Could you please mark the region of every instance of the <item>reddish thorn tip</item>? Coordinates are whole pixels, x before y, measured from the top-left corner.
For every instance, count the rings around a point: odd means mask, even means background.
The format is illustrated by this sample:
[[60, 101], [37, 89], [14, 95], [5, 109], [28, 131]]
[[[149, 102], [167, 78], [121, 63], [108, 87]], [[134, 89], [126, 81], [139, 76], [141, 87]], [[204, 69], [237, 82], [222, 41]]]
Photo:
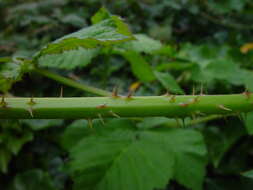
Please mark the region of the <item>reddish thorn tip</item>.
[[232, 109], [228, 108], [223, 105], [218, 105], [219, 108], [226, 111], [232, 111]]
[[115, 98], [119, 97], [118, 94], [118, 88], [116, 87], [113, 88], [112, 97]]
[[109, 107], [105, 104], [107, 103], [96, 106], [96, 108], [100, 109]]

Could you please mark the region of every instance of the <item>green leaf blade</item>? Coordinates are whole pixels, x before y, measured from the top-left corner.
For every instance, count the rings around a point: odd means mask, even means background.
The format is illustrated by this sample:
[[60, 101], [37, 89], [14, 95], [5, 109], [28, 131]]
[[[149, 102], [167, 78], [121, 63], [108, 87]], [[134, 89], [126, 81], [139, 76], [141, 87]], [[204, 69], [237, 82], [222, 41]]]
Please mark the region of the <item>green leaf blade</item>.
[[180, 94], [184, 94], [184, 92], [180, 86], [178, 85], [176, 81], [173, 77], [173, 76], [168, 73], [164, 73], [156, 71], [154, 73], [159, 82], [170, 92]]

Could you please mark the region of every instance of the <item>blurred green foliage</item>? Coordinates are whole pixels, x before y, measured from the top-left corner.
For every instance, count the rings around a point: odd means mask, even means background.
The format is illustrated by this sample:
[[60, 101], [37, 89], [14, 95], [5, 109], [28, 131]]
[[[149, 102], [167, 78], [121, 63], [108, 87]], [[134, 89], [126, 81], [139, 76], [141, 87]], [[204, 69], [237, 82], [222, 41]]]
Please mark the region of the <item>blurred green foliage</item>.
[[[208, 0], [74, 0], [46, 0], [42, 1], [28, 0], [1, 0], [0, 5], [0, 90], [7, 95], [22, 96], [59, 96], [60, 84], [33, 73], [34, 64], [30, 63], [32, 57], [37, 61], [35, 65], [99, 88], [111, 91], [117, 85], [121, 94], [127, 94], [130, 85], [141, 84], [135, 95], [160, 95], [168, 91], [172, 93], [183, 94], [200, 93], [202, 88], [205, 94], [224, 94], [241, 93], [246, 89], [253, 91], [253, 49], [252, 25], [253, 3], [249, 0], [224, 0], [220, 1]], [[244, 116], [233, 116], [193, 125], [185, 129], [167, 129], [172, 120], [165, 118], [108, 119], [101, 123], [100, 119], [95, 120], [91, 129], [87, 120], [40, 120], [0, 121], [0, 189], [20, 190], [25, 189], [134, 189], [143, 190], [156, 188], [173, 190], [184, 189], [215, 189], [219, 190], [252, 189], [253, 185], [252, 172], [252, 137], [253, 125], [252, 112]], [[64, 96], [90, 96], [91, 94], [68, 87], [64, 87]], [[127, 27], [124, 23], [128, 23], [130, 32]], [[112, 15], [120, 15], [122, 19]]]

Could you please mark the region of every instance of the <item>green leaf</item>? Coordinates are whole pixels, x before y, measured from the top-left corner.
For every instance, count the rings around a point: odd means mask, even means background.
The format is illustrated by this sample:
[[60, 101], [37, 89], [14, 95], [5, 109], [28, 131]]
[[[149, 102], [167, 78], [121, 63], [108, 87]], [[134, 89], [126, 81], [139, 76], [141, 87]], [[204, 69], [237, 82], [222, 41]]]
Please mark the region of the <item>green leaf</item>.
[[241, 71], [243, 72], [244, 79], [243, 81], [246, 88], [248, 90], [251, 92], [253, 91], [253, 81], [252, 83], [253, 79], [253, 72], [251, 71], [245, 70]]
[[247, 114], [244, 118], [244, 123], [247, 131], [249, 135], [253, 135], [253, 112], [251, 112], [247, 113]]
[[3, 64], [0, 64], [0, 91], [1, 91], [5, 92], [9, 90], [14, 83], [21, 80], [24, 74], [32, 70], [32, 65], [29, 61], [21, 59], [22, 58], [16, 58], [14, 59], [10, 61], [12, 62], [7, 62]]
[[[54, 67], [56, 68], [71, 69], [75, 68], [79, 66], [84, 66], [88, 64], [91, 60], [91, 59], [97, 55], [101, 46], [106, 46], [116, 44], [134, 39], [134, 37], [129, 30], [127, 25], [120, 18], [116, 16], [111, 16], [111, 17], [98, 23], [94, 25], [80, 30], [71, 34], [65, 36], [49, 44], [40, 51], [35, 57], [37, 59], [40, 66]], [[46, 58], [42, 58], [46, 56]]]
[[24, 120], [20, 120], [20, 124], [21, 123], [28, 125], [31, 129], [36, 131], [39, 130], [48, 129], [46, 128], [57, 126], [63, 125], [63, 120], [59, 119], [31, 119], [33, 120], [29, 119], [22, 119]]
[[9, 135], [8, 140], [5, 142], [6, 146], [11, 153], [15, 154], [16, 156], [24, 144], [28, 142], [33, 140], [33, 133], [29, 131], [24, 131], [22, 135], [23, 136], [18, 137]]
[[56, 190], [52, 181], [48, 173], [38, 169], [32, 169], [34, 170], [29, 170], [25, 172], [19, 174], [15, 176], [14, 180], [10, 189], [11, 190], [52, 190]]
[[244, 135], [245, 135], [245, 132], [241, 126], [236, 123], [234, 124], [230, 123], [232, 124], [227, 124], [227, 126], [212, 126], [206, 127], [203, 131], [203, 132], [208, 149], [209, 158], [215, 167], [218, 167], [220, 163], [224, 156], [235, 143]]
[[4, 173], [7, 173], [8, 169], [8, 165], [11, 159], [11, 153], [9, 151], [2, 148], [0, 150], [0, 171]]
[[244, 171], [241, 175], [245, 177], [253, 179], [253, 170], [248, 170], [250, 171], [245, 172]]
[[181, 88], [177, 83], [173, 76], [168, 73], [163, 73], [156, 71], [154, 73], [159, 82], [170, 92], [180, 94], [184, 94], [184, 92]]
[[93, 190], [98, 189], [119, 190], [117, 189], [148, 190], [153, 190], [154, 188], [163, 189], [170, 179], [174, 179], [181, 184], [194, 190], [199, 190], [201, 188], [205, 171], [206, 157], [205, 159], [206, 152], [202, 137], [198, 132], [191, 130], [176, 129], [150, 130], [137, 130], [133, 123], [127, 120], [116, 120], [108, 123], [103, 127], [108, 129], [114, 126], [114, 130], [106, 130], [102, 133], [85, 138], [75, 145], [70, 152], [71, 160], [69, 168], [74, 180], [74, 189], [78, 190], [84, 188]]
[[19, 151], [20, 151], [24, 144], [32, 140], [33, 140], [33, 133], [28, 129], [23, 127], [18, 121], [14, 120], [1, 120], [0, 125], [0, 171], [6, 173], [8, 169], [8, 164], [12, 157], [12, 155], [17, 155]]
[[220, 80], [224, 80], [230, 83], [230, 84], [239, 85], [243, 84], [244, 74], [240, 69], [239, 65], [235, 64], [233, 61], [225, 59], [217, 59], [219, 60], [212, 61], [204, 68], [204, 72], [207, 78], [212, 78]]
[[119, 47], [124, 49], [126, 51], [134, 51], [140, 53], [144, 53], [151, 54], [158, 50], [162, 48], [162, 45], [160, 41], [156, 40], [155, 40], [151, 38], [146, 35], [142, 34], [137, 34], [133, 36], [137, 39], [136, 40], [127, 42], [124, 43], [119, 45]]
[[73, 147], [82, 139], [86, 136], [90, 134], [91, 130], [88, 125], [87, 122], [88, 121], [83, 119], [81, 120], [77, 120], [75, 121], [66, 128], [62, 136], [61, 140], [61, 144], [64, 148], [68, 150], [69, 149]]
[[94, 24], [101, 22], [103, 20], [110, 18], [111, 15], [106, 8], [102, 7], [103, 8], [100, 8], [98, 12], [95, 13], [95, 15], [93, 15], [91, 19], [93, 25]]
[[139, 122], [137, 126], [140, 128], [145, 129], [156, 127], [167, 123], [171, 121], [171, 119], [164, 117], [152, 117], [148, 118], [144, 118], [142, 122], [141, 120], [140, 124]]
[[140, 81], [145, 82], [149, 82], [155, 79], [155, 77], [154, 75], [151, 67], [141, 55], [136, 52], [132, 51], [127, 51], [121, 54], [128, 60], [131, 65], [131, 69], [133, 73]]
[[72, 50], [64, 52], [59, 55], [60, 54], [55, 54], [42, 56], [39, 60], [39, 64], [42, 66], [47, 67], [53, 67], [65, 69], [73, 69], [77, 67], [83, 67], [87, 65], [91, 62], [92, 58], [96, 57], [99, 53], [99, 48], [91, 49], [78, 48], [77, 50]]

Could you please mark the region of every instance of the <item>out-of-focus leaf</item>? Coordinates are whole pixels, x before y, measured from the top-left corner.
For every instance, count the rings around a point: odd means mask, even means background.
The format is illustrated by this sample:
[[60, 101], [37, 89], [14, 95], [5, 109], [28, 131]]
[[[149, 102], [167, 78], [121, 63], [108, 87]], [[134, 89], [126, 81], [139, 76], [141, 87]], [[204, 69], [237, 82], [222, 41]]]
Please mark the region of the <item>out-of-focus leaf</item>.
[[217, 3], [214, 1], [209, 1], [207, 5], [208, 5], [208, 6], [211, 10], [221, 14], [225, 14], [233, 11], [241, 11], [244, 7], [245, 5], [246, 7], [247, 0], [235, 1], [237, 0], [227, 0], [225, 1], [224, 1]]
[[132, 51], [127, 51], [121, 54], [128, 60], [131, 65], [131, 68], [133, 73], [140, 81], [145, 82], [149, 82], [155, 79], [155, 77], [154, 75], [151, 67], [141, 55], [136, 52]]
[[244, 75], [242, 71], [240, 69], [239, 65], [238, 65], [231, 61], [230, 60], [220, 59], [221, 60], [216, 60], [209, 63], [204, 69], [204, 73], [205, 73], [207, 78], [212, 78], [221, 80], [225, 80], [231, 84], [238, 85], [242, 85], [244, 82]]
[[63, 120], [57, 119], [31, 119], [33, 120], [29, 119], [22, 119], [24, 120], [20, 120], [20, 122], [25, 124], [29, 126], [32, 129], [36, 131], [37, 130], [41, 130], [51, 127], [59, 126], [63, 124]]
[[12, 120], [1, 120], [0, 125], [0, 171], [6, 173], [8, 169], [8, 164], [12, 157], [12, 155], [17, 155], [19, 151], [20, 151], [24, 144], [32, 140], [33, 140], [33, 133], [28, 129], [23, 127], [18, 121]]
[[15, 176], [14, 180], [11, 186], [10, 190], [51, 190], [56, 190], [56, 189], [48, 173], [38, 169], [32, 169], [34, 170], [29, 170], [19, 174]]
[[6, 140], [8, 140], [5, 143], [7, 148], [9, 148], [7, 149], [11, 151], [11, 153], [12, 153], [16, 155], [20, 150], [24, 144], [28, 142], [33, 140], [33, 133], [29, 131], [24, 131], [22, 135], [23, 136], [18, 137], [10, 135], [9, 136]]
[[91, 130], [89, 126], [88, 125], [87, 120], [76, 120], [70, 125], [66, 128], [62, 136], [61, 140], [61, 144], [64, 148], [68, 150], [69, 149], [75, 146], [80, 140], [84, 138], [88, 135], [91, 134]]
[[177, 83], [173, 76], [168, 73], [163, 73], [156, 71], [154, 72], [156, 77], [166, 89], [170, 92], [180, 94], [184, 94], [184, 92], [181, 88]]
[[253, 48], [253, 43], [248, 43], [244, 44], [242, 47], [241, 45], [240, 51], [245, 54], [249, 52], [248, 51], [252, 50]]
[[77, 27], [83, 27], [85, 24], [85, 20], [77, 15], [75, 14], [70, 14], [66, 15], [61, 18], [61, 22], [68, 24], [70, 24]]
[[226, 124], [230, 126], [223, 126], [222, 128], [217, 126], [212, 126], [204, 129], [203, 132], [208, 148], [208, 152], [210, 160], [214, 165], [216, 167], [218, 167], [220, 162], [228, 150], [236, 143], [238, 139], [244, 135], [245, 135], [245, 132], [241, 126], [236, 124], [232, 125]]
[[248, 112], [244, 118], [244, 121], [246, 129], [249, 135], [253, 135], [253, 112], [249, 112], [249, 114]]
[[4, 173], [7, 173], [8, 169], [8, 165], [11, 159], [11, 153], [8, 151], [4, 149], [0, 149], [0, 171]]
[[129, 88], [129, 91], [134, 92], [140, 87], [141, 83], [139, 82], [135, 82], [131, 84]]
[[241, 175], [245, 177], [253, 179], [253, 170], [248, 170], [250, 171], [245, 172], [244, 171]]
[[246, 88], [248, 90], [252, 92], [253, 90], [253, 81], [252, 83], [253, 79], [253, 72], [245, 69], [242, 71], [244, 78], [244, 80], [243, 81]]
[[[183, 185], [194, 190], [199, 190], [201, 188], [205, 171], [204, 169], [206, 161], [206, 152], [201, 135], [197, 132], [190, 130], [175, 129], [157, 130], [137, 130], [133, 123], [126, 120], [113, 121], [114, 130], [106, 130], [99, 135], [87, 137], [82, 140], [71, 149], [70, 153], [72, 160], [69, 167], [75, 183], [74, 189], [78, 190], [84, 187], [87, 189], [108, 189], [112, 190], [125, 189], [144, 189], [151, 190], [155, 188], [164, 188], [168, 181], [172, 178], [176, 180]], [[112, 127], [110, 123], [106, 123], [105, 128]]]

